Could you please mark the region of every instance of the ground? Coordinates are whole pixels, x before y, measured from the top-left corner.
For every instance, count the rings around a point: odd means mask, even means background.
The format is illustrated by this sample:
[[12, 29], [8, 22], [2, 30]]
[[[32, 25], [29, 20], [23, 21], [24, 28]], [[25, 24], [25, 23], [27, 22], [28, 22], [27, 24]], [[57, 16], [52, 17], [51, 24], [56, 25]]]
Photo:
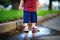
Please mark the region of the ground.
[[36, 26], [39, 28], [40, 32], [34, 33], [33, 34], [31, 30], [30, 29], [29, 33], [23, 33], [25, 32], [19, 33], [21, 32], [11, 35], [6, 34], [0, 35], [0, 40], [60, 40], [60, 21], [59, 23], [60, 19], [60, 16], [58, 16], [54, 18], [44, 22], [45, 23], [41, 23], [43, 24], [41, 25]]
[[55, 29], [60, 31], [60, 16], [56, 17], [50, 20], [46, 21], [42, 24], [44, 27], [47, 27]]

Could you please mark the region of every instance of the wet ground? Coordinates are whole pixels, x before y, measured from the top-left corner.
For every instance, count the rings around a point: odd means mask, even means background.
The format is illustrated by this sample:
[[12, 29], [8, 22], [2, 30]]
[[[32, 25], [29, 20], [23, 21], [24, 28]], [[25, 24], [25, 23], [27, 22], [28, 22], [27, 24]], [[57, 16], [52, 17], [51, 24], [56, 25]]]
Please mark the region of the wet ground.
[[60, 16], [59, 16], [57, 17], [56, 17], [50, 20], [45, 22], [41, 25], [36, 26], [39, 28], [39, 32], [34, 33], [33, 34], [31, 30], [27, 33], [21, 32], [17, 32], [13, 34], [6, 34], [8, 33], [4, 34], [0, 34], [0, 40], [60, 40], [60, 25], [59, 27], [60, 23], [59, 20], [60, 22], [59, 18], [60, 20]]
[[56, 17], [50, 20], [46, 21], [42, 24], [45, 28], [46, 27], [58, 30], [60, 31], [60, 16]]

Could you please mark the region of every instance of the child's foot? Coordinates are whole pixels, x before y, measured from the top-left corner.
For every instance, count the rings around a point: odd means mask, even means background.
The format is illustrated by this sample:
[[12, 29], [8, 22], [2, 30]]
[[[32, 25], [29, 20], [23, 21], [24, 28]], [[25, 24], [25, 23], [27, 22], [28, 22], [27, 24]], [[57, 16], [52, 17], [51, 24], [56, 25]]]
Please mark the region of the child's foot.
[[27, 27], [25, 27], [24, 30], [24, 32], [28, 33], [29, 32], [29, 28]]
[[32, 27], [32, 32], [34, 33], [35, 32], [39, 32], [39, 29], [36, 27]]

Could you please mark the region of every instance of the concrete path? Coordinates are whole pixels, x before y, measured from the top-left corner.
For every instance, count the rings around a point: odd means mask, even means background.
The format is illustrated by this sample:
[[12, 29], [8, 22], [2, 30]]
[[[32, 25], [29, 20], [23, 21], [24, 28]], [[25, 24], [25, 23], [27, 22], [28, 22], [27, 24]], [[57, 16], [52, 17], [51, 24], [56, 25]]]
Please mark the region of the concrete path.
[[46, 21], [42, 24], [45, 28], [46, 27], [58, 30], [60, 31], [60, 16], [56, 17], [50, 20]]

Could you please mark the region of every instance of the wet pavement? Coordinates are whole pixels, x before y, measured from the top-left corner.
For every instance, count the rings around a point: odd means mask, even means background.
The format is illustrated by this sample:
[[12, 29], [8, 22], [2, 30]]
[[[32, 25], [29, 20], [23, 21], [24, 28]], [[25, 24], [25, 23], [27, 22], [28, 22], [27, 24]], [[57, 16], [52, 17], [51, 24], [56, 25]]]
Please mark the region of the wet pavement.
[[58, 16], [50, 20], [46, 21], [42, 24], [45, 28], [46, 27], [58, 30], [60, 31], [60, 16]]
[[[52, 40], [52, 39], [57, 40], [54, 38], [55, 36], [58, 36], [57, 39], [59, 38], [60, 39], [60, 31], [58, 31], [54, 29], [46, 28], [46, 27], [38, 26], [40, 32], [32, 33], [31, 29], [28, 33], [24, 33], [23, 31], [22, 33], [19, 32], [19, 33], [13, 34], [14, 35], [2, 34], [2, 35], [0, 35], [0, 40], [49, 40], [50, 39]], [[51, 39], [51, 38], [53, 38]], [[54, 37], [53, 36], [54, 36]]]
[[60, 25], [59, 27], [60, 23], [59, 20], [60, 22], [60, 16], [57, 17], [52, 19], [45, 22], [41, 25], [36, 26], [39, 28], [39, 32], [34, 33], [33, 34], [31, 29], [28, 33], [20, 32], [21, 31], [15, 32], [12, 34], [4, 33], [6, 34], [0, 34], [0, 40], [60, 40]]

